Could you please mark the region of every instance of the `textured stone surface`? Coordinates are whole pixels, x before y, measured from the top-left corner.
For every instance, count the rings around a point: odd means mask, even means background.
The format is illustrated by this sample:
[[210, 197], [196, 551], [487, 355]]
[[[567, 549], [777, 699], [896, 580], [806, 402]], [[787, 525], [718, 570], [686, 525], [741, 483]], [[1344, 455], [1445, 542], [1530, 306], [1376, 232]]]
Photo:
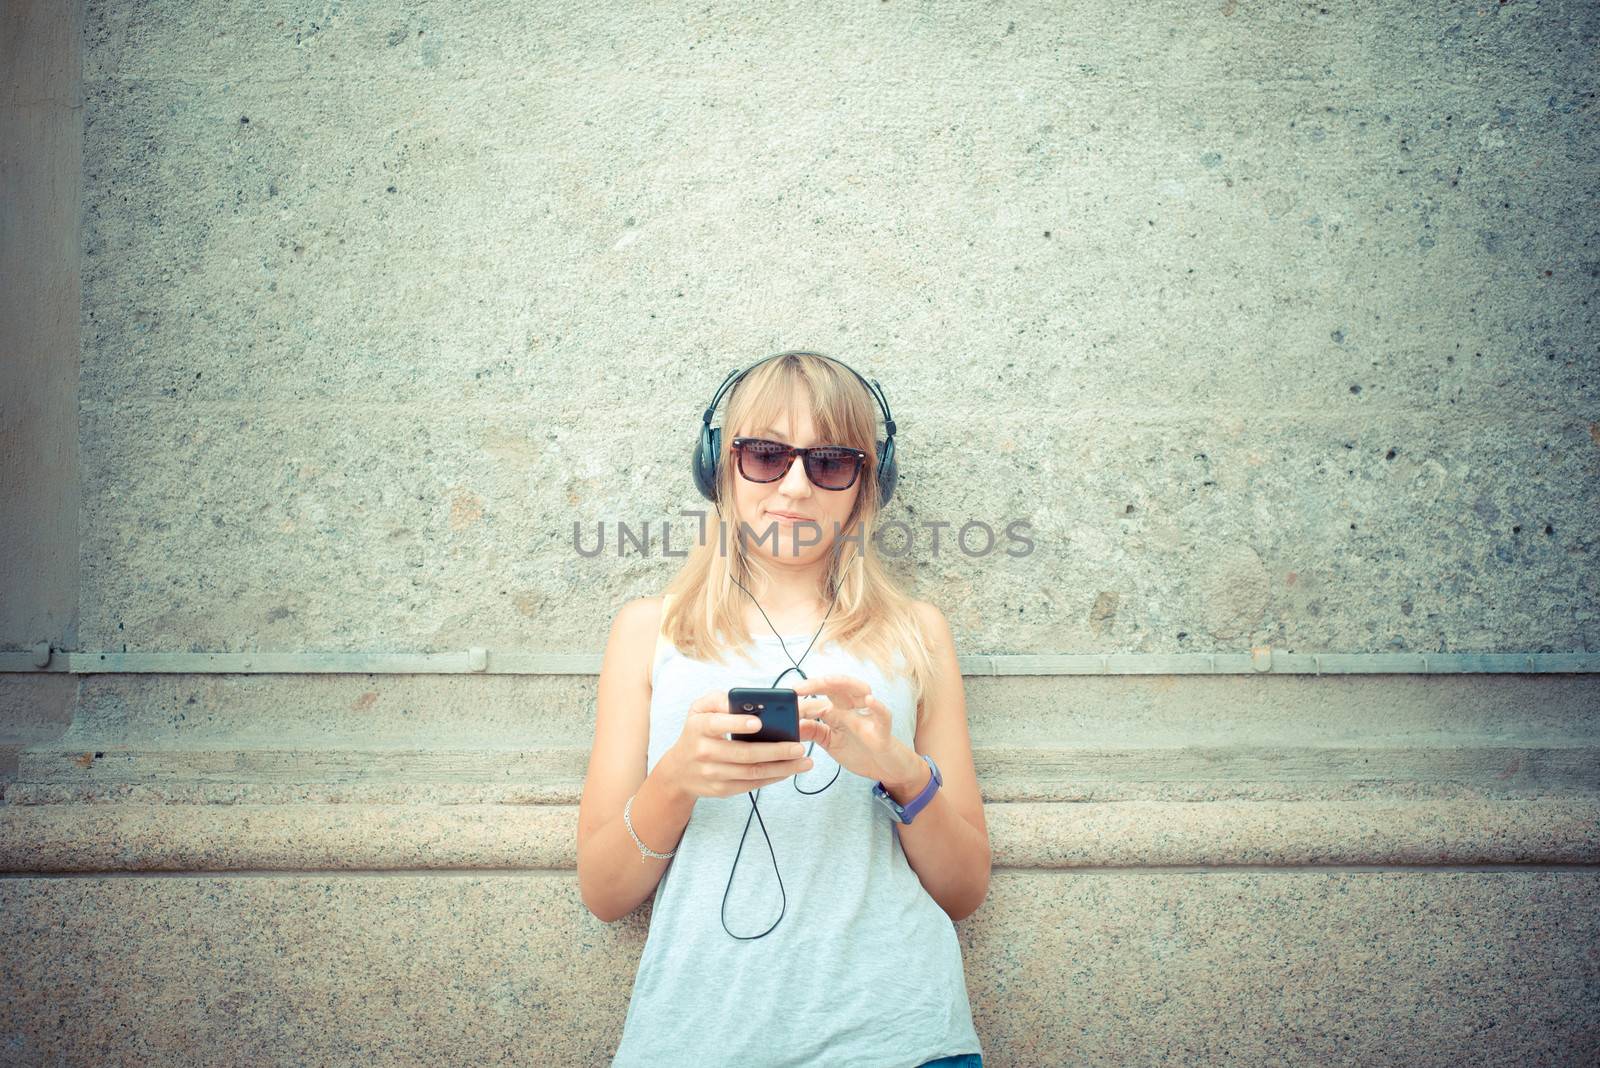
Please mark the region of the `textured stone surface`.
[[[27, 499], [8, 493], [6, 572], [2, 647], [28, 647], [34, 621], [78, 610], [59, 636], [81, 651], [599, 651], [616, 607], [660, 588], [697, 521], [686, 461], [695, 420], [725, 371], [783, 347], [823, 348], [882, 381], [900, 427], [901, 487], [888, 514], [919, 532], [897, 573], [946, 612], [964, 653], [1600, 651], [1593, 175], [1598, 8], [1591, 4], [1107, 5], [817, 2], [802, 8], [592, 4], [128, 4], [89, 0], [82, 12], [82, 108], [60, 119], [83, 166], [50, 205], [81, 204], [79, 339], [50, 322], [42, 397], [77, 396], [76, 450], [32, 434]], [[1593, 677], [970, 678], [970, 720], [998, 865], [988, 901], [959, 928], [987, 1064], [1581, 1064], [1600, 1052], [1596, 893], [1600, 715]], [[572, 873], [577, 798], [593, 720], [594, 678], [260, 675], [0, 680], [0, 1063], [605, 1063], [619, 1033], [649, 906], [608, 927], [583, 908]], [[1026, 557], [961, 552], [961, 524], [1024, 521], [1035, 547]], [[648, 553], [616, 553], [620, 522], [651, 525]], [[575, 550], [574, 523], [607, 536], [597, 558]]]
[[[986, 1065], [1003, 1068], [1064, 1064], [1581, 1064], [1591, 1061], [1600, 1033], [1600, 901], [1593, 872], [1336, 872], [1101, 872], [1065, 875], [997, 873], [985, 905], [957, 927]], [[0, 880], [0, 969], [9, 995], [0, 1001], [0, 1050], [9, 1064], [182, 1063], [224, 1056], [232, 1063], [337, 1063], [606, 1064], [618, 1040], [650, 906], [612, 925], [601, 924], [582, 906], [575, 881], [561, 875], [426, 877], [410, 875], [24, 879]], [[706, 1011], [722, 1011], [714, 977], [705, 991]], [[796, 998], [832, 996], [823, 984]]]
[[[81, 509], [77, 412], [79, 405], [80, 226], [83, 198], [84, 102], [77, 74], [83, 34], [81, 4], [6, 4], [0, 41], [0, 524], [0, 650], [33, 649], [38, 643], [73, 647], [80, 595], [79, 520]], [[0, 737], [11, 721], [5, 695], [0, 692]]]
[[[87, 5], [84, 50], [81, 648], [155, 650], [528, 648], [594, 650], [625, 597], [659, 591], [676, 562], [660, 555], [660, 525], [693, 536], [687, 454], [698, 413], [727, 369], [796, 344], [837, 352], [883, 382], [901, 429], [902, 488], [888, 515], [923, 530], [903, 570], [920, 594], [944, 606], [963, 649], [989, 651], [1208, 651], [1262, 644], [1316, 651], [1600, 649], [1594, 534], [1598, 458], [1590, 234], [1594, 5], [1147, 6], [1142, 9], [827, 3], [802, 10], [538, 5]], [[582, 558], [573, 548], [572, 524], [652, 523], [652, 554]], [[967, 557], [952, 542], [962, 523], [1030, 522], [1034, 552]], [[950, 522], [936, 556], [925, 523]]]

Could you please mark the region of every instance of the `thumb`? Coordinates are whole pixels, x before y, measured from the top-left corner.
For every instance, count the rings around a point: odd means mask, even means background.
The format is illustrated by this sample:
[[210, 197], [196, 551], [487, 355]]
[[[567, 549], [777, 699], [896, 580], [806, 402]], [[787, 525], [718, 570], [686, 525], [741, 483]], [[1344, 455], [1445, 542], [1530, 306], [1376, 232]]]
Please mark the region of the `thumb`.
[[839, 721], [838, 712], [832, 700], [825, 697], [806, 700], [802, 707], [802, 723], [808, 716], [824, 736], [829, 736]]
[[800, 723], [799, 734], [800, 741], [814, 741], [826, 748], [831, 744], [833, 737], [833, 732], [827, 724], [817, 719], [802, 719]]

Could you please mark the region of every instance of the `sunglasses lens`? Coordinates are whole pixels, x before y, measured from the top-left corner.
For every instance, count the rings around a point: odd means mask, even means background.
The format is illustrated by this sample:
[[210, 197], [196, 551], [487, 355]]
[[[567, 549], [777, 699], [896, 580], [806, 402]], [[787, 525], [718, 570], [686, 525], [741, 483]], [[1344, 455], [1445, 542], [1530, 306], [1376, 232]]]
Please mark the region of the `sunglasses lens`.
[[853, 483], [861, 460], [855, 453], [840, 449], [821, 449], [808, 454], [806, 471], [810, 480], [820, 488], [836, 490], [846, 488]]
[[739, 457], [740, 470], [746, 478], [760, 482], [772, 481], [782, 476], [786, 471], [789, 459], [788, 449], [780, 444], [762, 441], [746, 441], [741, 447]]
[[[848, 449], [823, 446], [806, 452], [805, 475], [817, 487], [830, 490], [841, 490], [853, 485], [863, 460], [857, 453]], [[790, 448], [781, 443], [756, 439], [741, 439], [738, 444], [738, 463], [741, 474], [747, 479], [758, 482], [776, 481], [787, 473], [791, 460]]]

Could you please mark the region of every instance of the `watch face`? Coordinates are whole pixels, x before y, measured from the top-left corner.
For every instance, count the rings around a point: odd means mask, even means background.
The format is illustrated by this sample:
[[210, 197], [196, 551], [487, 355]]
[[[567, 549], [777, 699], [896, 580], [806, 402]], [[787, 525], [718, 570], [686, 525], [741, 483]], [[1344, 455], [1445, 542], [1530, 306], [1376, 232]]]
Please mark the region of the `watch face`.
[[893, 800], [882, 787], [880, 783], [873, 787], [873, 794], [889, 811], [892, 818], [897, 822], [904, 823], [903, 810], [900, 805]]

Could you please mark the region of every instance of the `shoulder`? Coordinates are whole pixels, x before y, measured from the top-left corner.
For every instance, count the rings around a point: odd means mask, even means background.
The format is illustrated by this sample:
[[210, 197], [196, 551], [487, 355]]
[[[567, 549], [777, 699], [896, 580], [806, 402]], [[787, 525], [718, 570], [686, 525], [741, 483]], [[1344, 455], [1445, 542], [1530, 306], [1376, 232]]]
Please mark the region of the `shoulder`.
[[930, 602], [922, 600], [913, 600], [911, 604], [924, 641], [931, 650], [952, 643], [951, 630], [944, 614], [939, 607]]
[[656, 643], [656, 635], [661, 629], [662, 598], [658, 596], [636, 596], [616, 610], [616, 619], [611, 620], [611, 637], [638, 648], [651, 649]]
[[661, 623], [665, 598], [657, 596], [628, 599], [618, 610], [613, 622], [613, 632], [630, 638], [648, 634], [652, 640]]
[[606, 658], [627, 674], [639, 676], [648, 681], [662, 613], [662, 598], [658, 597], [631, 598], [619, 608], [612, 623]]

